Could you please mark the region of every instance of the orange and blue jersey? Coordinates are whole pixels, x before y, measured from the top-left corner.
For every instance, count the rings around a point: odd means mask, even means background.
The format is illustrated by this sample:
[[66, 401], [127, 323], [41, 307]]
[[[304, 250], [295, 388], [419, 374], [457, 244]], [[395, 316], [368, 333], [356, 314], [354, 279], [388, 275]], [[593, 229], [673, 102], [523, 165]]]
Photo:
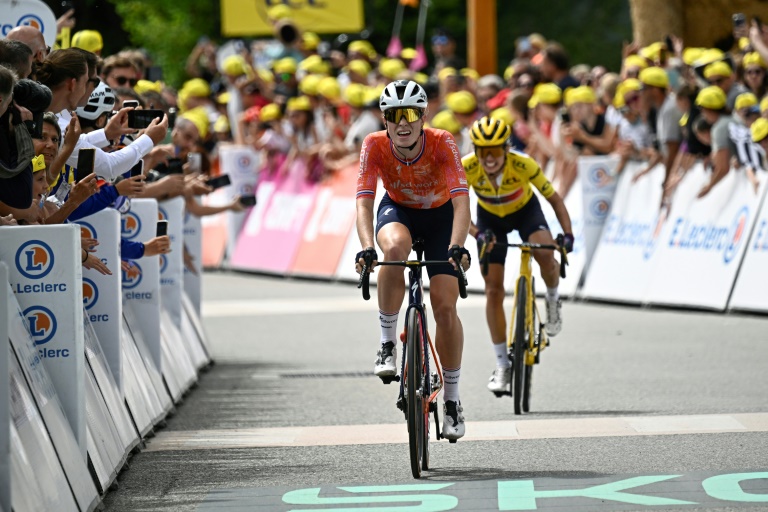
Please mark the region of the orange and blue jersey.
[[418, 209], [433, 209], [442, 206], [451, 199], [461, 196], [467, 196], [469, 192], [466, 177], [456, 142], [450, 132], [425, 127], [419, 154], [415, 159], [407, 161], [399, 157], [385, 131], [374, 132], [366, 137], [362, 145], [356, 197], [374, 197], [376, 192], [377, 178], [381, 178], [384, 187], [393, 201], [403, 206]]

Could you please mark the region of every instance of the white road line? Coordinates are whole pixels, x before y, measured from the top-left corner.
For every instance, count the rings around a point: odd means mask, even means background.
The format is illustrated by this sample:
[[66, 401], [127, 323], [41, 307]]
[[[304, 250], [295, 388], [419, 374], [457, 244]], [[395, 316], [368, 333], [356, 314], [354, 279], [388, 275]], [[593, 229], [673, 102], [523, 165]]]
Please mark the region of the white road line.
[[[365, 301], [360, 297], [356, 296], [348, 297], [331, 296], [308, 299], [278, 299], [223, 301], [212, 301], [202, 302], [202, 315], [209, 318], [218, 317], [259, 316], [304, 313], [324, 313], [358, 311], [375, 311], [377, 307], [375, 300]], [[485, 308], [485, 297], [473, 294], [466, 299], [460, 299], [458, 305], [459, 310], [467, 308]]]
[[[742, 414], [717, 414], [711, 415], [620, 417], [474, 422], [467, 422], [467, 434], [462, 442], [472, 441], [615, 437], [687, 434], [707, 434], [733, 432], [768, 432], [768, 413], [746, 413]], [[147, 451], [243, 448], [389, 444], [408, 442], [406, 425], [400, 424], [325, 426], [160, 432], [156, 437], [148, 441]]]

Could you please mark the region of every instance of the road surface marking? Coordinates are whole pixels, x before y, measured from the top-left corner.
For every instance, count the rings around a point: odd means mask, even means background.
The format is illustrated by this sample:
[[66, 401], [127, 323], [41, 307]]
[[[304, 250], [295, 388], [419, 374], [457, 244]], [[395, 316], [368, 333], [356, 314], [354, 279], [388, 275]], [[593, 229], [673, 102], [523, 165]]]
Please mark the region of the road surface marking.
[[[467, 422], [467, 435], [461, 441], [522, 440], [566, 438], [585, 438], [688, 434], [707, 434], [733, 432], [768, 432], [768, 413], [742, 413], [742, 414], [584, 418], [553, 419], [509, 421]], [[191, 431], [164, 431], [148, 441], [147, 451], [275, 447], [393, 444], [408, 442], [405, 423], [397, 424], [289, 427], [281, 428], [226, 429]]]

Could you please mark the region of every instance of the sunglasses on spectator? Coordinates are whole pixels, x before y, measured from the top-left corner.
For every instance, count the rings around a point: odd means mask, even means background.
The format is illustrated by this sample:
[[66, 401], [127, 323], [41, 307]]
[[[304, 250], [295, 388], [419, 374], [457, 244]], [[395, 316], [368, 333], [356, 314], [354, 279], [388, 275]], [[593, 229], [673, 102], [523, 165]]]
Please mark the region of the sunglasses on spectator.
[[755, 75], [763, 73], [765, 71], [761, 68], [750, 68], [752, 69], [747, 69], [745, 72], [745, 74], [750, 75]]
[[718, 85], [724, 82], [727, 79], [724, 77], [719, 77], [717, 78], [713, 78], [709, 79], [709, 82], [714, 85]]
[[398, 108], [393, 108], [389, 109], [384, 112], [384, 118], [389, 122], [397, 124], [404, 118], [409, 123], [417, 121], [424, 115], [424, 111], [420, 109], [408, 107], [402, 107]]
[[495, 158], [500, 158], [504, 156], [506, 151], [505, 147], [502, 145], [499, 146], [476, 147], [476, 151], [477, 155], [480, 159], [484, 159], [488, 156], [491, 156]]
[[441, 35], [440, 36], [436, 36], [432, 37], [431, 41], [433, 45], [444, 45], [448, 44], [449, 40], [448, 36]]
[[120, 86], [124, 86], [126, 83], [130, 83], [130, 87], [134, 87], [137, 83], [137, 79], [133, 78], [123, 77], [125, 76], [114, 77], [115, 82]]

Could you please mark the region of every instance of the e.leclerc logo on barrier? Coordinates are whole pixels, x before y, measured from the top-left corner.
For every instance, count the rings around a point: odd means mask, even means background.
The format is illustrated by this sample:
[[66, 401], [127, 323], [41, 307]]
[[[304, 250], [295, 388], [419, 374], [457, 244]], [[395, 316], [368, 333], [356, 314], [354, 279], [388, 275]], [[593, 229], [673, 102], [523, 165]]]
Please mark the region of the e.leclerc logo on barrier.
[[122, 270], [122, 284], [124, 289], [132, 289], [139, 285], [142, 279], [142, 272], [141, 268], [137, 262], [132, 261], [129, 270]]
[[9, 23], [9, 24], [2, 25], [2, 36], [5, 37], [13, 28], [21, 26], [30, 26], [37, 29], [44, 34], [44, 24], [40, 17], [34, 14], [25, 14], [20, 17], [15, 26]]
[[53, 313], [48, 309], [42, 306], [32, 306], [23, 311], [23, 315], [27, 320], [30, 333], [36, 345], [41, 345], [50, 341], [56, 333], [57, 327], [57, 322]]
[[123, 238], [130, 240], [136, 237], [139, 233], [141, 229], [141, 220], [137, 215], [131, 212], [123, 214], [121, 221], [121, 233]]
[[98, 288], [95, 283], [91, 280], [87, 278], [83, 278], [83, 302], [86, 310], [89, 310], [97, 303], [99, 295]]
[[749, 208], [745, 206], [739, 210], [730, 225], [702, 224], [695, 224], [684, 218], [677, 218], [674, 222], [669, 242], [669, 248], [713, 252], [723, 252], [723, 259], [725, 264], [729, 264], [737, 254], [742, 241], [746, 238], [746, 229], [749, 218]]
[[80, 226], [81, 232], [81, 238], [87, 238], [98, 239], [97, 232], [93, 226], [86, 222], [79, 221], [76, 223]]
[[590, 183], [594, 186], [599, 188], [607, 185], [612, 182], [612, 177], [605, 167], [601, 165], [597, 165], [589, 169], [588, 176]]
[[611, 215], [608, 220], [605, 226], [605, 235], [604, 239], [606, 243], [628, 248], [638, 248], [642, 249], [642, 255], [644, 260], [648, 260], [653, 254], [664, 223], [662, 218], [657, 218], [655, 222], [625, 221], [615, 215]]
[[610, 209], [610, 203], [608, 199], [602, 198], [596, 198], [592, 200], [590, 206], [590, 210], [593, 216], [597, 219], [604, 219], [607, 215]]
[[48, 275], [53, 268], [54, 264], [54, 254], [49, 245], [42, 241], [38, 240], [30, 240], [21, 245], [17, 251], [15, 258], [17, 270], [25, 277], [29, 279], [41, 279]]

